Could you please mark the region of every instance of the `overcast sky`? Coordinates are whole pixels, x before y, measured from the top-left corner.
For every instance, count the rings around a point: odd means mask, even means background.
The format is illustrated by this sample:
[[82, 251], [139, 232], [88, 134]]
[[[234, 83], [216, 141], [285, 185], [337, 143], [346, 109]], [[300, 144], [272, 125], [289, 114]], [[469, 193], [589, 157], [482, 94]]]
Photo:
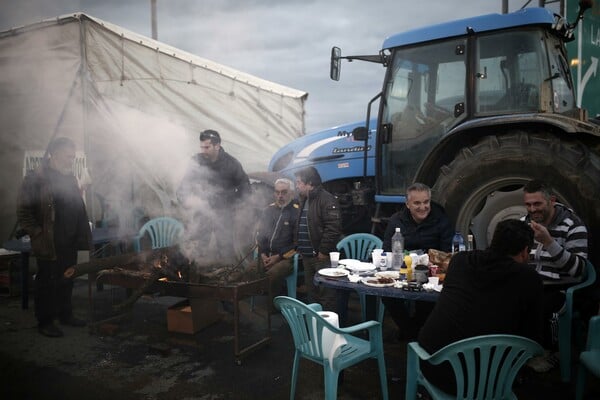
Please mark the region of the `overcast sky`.
[[[377, 0], [373, 1], [357, 0], [157, 0], [158, 41], [256, 76], [309, 93], [306, 105], [306, 129], [308, 133], [341, 124], [365, 119], [367, 102], [380, 91], [384, 71], [381, 65], [361, 62], [343, 63], [341, 80], [336, 82], [329, 80], [329, 58], [331, 46], [341, 46], [343, 55], [376, 54], [385, 37], [398, 32], [430, 24], [482, 14], [501, 12], [502, 0]], [[43, 18], [78, 12], [83, 12], [151, 38], [151, 0], [0, 0], [0, 30], [36, 22]], [[519, 9], [527, 0], [510, 0], [510, 10]]]

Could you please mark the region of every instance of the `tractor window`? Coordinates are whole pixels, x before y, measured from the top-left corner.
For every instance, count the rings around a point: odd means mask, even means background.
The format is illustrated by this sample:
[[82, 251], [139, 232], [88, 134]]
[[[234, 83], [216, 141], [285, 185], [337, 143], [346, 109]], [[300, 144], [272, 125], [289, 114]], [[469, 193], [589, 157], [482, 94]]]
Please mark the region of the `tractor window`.
[[562, 47], [559, 40], [551, 36], [548, 40], [550, 71], [548, 77], [552, 85], [552, 103], [555, 112], [560, 113], [568, 111], [575, 108], [574, 90], [570, 78], [570, 73], [566, 56], [562, 51]]
[[536, 30], [495, 33], [480, 37], [477, 42], [477, 67], [474, 73], [476, 97], [475, 113], [480, 115], [505, 113], [534, 112], [540, 110], [540, 88], [544, 78], [545, 64], [545, 52], [541, 32]]
[[[466, 43], [464, 39], [454, 39], [449, 41], [398, 49], [393, 52], [387, 78], [387, 82], [383, 100], [382, 121], [389, 135], [381, 147], [381, 174], [382, 194], [395, 194], [402, 193], [406, 186], [411, 183], [418, 166], [417, 160], [421, 160], [435, 143], [464, 116], [464, 112], [455, 110], [464, 110], [466, 86]], [[405, 154], [411, 154], [410, 160]]]

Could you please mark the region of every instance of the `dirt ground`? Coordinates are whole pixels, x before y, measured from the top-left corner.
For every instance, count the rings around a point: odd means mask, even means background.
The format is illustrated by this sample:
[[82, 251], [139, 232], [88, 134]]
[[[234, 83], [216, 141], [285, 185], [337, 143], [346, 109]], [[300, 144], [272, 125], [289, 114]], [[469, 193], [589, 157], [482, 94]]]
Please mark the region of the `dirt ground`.
[[[128, 317], [119, 321], [85, 328], [64, 327], [64, 338], [48, 338], [38, 334], [31, 301], [30, 309], [22, 310], [19, 297], [0, 297], [0, 382], [3, 388], [1, 398], [6, 399], [167, 400], [288, 399], [289, 395], [293, 349], [293, 341], [287, 324], [279, 314], [272, 315], [272, 339], [269, 345], [251, 354], [239, 365], [234, 362], [232, 313], [222, 310], [222, 320], [192, 335], [168, 332], [166, 318], [167, 308], [183, 299], [147, 295], [138, 300]], [[384, 324], [384, 341], [390, 399], [404, 399], [406, 342], [397, 340], [395, 326], [387, 317]], [[369, 360], [347, 370], [337, 396], [341, 400], [381, 398], [375, 361]], [[520, 399], [573, 399], [574, 386], [562, 384], [556, 369], [546, 374], [528, 374], [515, 390]], [[323, 399], [323, 376], [321, 367], [309, 361], [301, 360], [296, 400]], [[265, 321], [265, 304], [258, 301], [253, 312], [247, 301], [242, 304], [241, 340], [249, 343], [259, 337]], [[125, 289], [108, 286], [94, 295], [94, 319], [107, 317], [112, 305], [125, 299]], [[76, 316], [90, 320], [86, 279], [78, 278], [76, 282], [73, 298]], [[589, 377], [589, 399], [600, 399], [600, 385]], [[351, 296], [350, 317], [357, 322], [359, 315], [358, 300]]]

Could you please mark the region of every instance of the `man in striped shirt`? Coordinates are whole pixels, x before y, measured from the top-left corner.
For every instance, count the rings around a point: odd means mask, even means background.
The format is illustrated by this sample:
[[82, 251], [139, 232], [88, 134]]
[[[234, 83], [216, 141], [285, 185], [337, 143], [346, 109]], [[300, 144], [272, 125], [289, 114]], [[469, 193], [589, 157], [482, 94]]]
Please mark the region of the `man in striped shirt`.
[[[524, 201], [528, 214], [524, 219], [529, 223], [534, 232], [535, 245], [530, 252], [530, 265], [534, 266], [538, 273], [548, 279], [558, 279], [569, 276], [578, 278], [582, 275], [588, 255], [588, 235], [587, 228], [581, 220], [573, 211], [557, 201], [552, 191], [544, 182], [537, 180], [532, 180], [524, 186]], [[557, 316], [564, 304], [565, 297], [561, 286], [549, 285], [544, 288], [543, 306], [544, 310], [544, 348], [556, 351], [557, 335]], [[544, 373], [555, 366], [557, 358], [549, 351], [546, 356], [535, 357], [528, 363], [534, 370]]]

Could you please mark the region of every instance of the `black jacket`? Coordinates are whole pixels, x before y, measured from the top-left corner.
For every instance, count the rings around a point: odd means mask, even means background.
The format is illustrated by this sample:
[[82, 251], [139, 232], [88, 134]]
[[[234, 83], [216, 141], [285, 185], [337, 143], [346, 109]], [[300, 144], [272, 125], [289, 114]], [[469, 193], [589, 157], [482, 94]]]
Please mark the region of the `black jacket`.
[[276, 203], [270, 204], [264, 211], [259, 227], [257, 238], [258, 247], [261, 254], [273, 255], [277, 254], [284, 258], [289, 251], [295, 249], [294, 239], [294, 235], [297, 229], [297, 225], [299, 212], [299, 207], [297, 201], [292, 201], [281, 209]]
[[391, 251], [391, 239], [395, 232], [395, 227], [400, 227], [405, 243], [405, 249], [410, 250], [416, 250], [420, 249], [426, 252], [428, 249], [433, 249], [450, 252], [454, 231], [442, 207], [435, 203], [431, 203], [431, 209], [430, 213], [422, 223], [417, 224], [412, 217], [408, 208], [406, 208], [392, 215], [389, 221], [384, 236], [383, 245], [384, 251]]
[[[300, 199], [298, 219], [298, 226], [301, 212], [307, 200], [309, 201], [309, 207], [307, 215], [307, 221], [309, 230], [309, 234], [312, 246], [315, 251], [327, 255], [333, 251], [337, 251], [336, 246], [341, 237], [341, 216], [339, 206], [336, 198], [321, 187], [317, 187], [308, 193], [308, 197]], [[297, 230], [294, 241], [297, 245]]]
[[[490, 334], [510, 334], [524, 336], [541, 343], [543, 330], [543, 284], [537, 272], [530, 266], [518, 263], [508, 256], [496, 254], [490, 250], [467, 252], [460, 252], [452, 256], [444, 282], [444, 286], [436, 305], [418, 334], [418, 343], [431, 354], [450, 343], [469, 337]], [[448, 370], [421, 363], [426, 376], [433, 379], [450, 391], [454, 383], [453, 374]], [[451, 387], [445, 386], [444, 382], [453, 382]]]
[[32, 253], [39, 259], [52, 260], [56, 259], [56, 247], [68, 248], [80, 250], [92, 250], [92, 239], [86, 209], [75, 176], [71, 175], [66, 176], [54, 171], [45, 163], [37, 169], [26, 176], [20, 190], [17, 203], [17, 217], [19, 224], [31, 238]]
[[239, 161], [221, 148], [216, 161], [212, 162], [203, 158], [201, 154], [197, 154], [192, 158], [192, 162], [185, 175], [177, 191], [178, 200], [188, 207], [195, 198], [205, 200], [212, 208], [221, 209], [228, 208], [250, 191], [248, 177]]

